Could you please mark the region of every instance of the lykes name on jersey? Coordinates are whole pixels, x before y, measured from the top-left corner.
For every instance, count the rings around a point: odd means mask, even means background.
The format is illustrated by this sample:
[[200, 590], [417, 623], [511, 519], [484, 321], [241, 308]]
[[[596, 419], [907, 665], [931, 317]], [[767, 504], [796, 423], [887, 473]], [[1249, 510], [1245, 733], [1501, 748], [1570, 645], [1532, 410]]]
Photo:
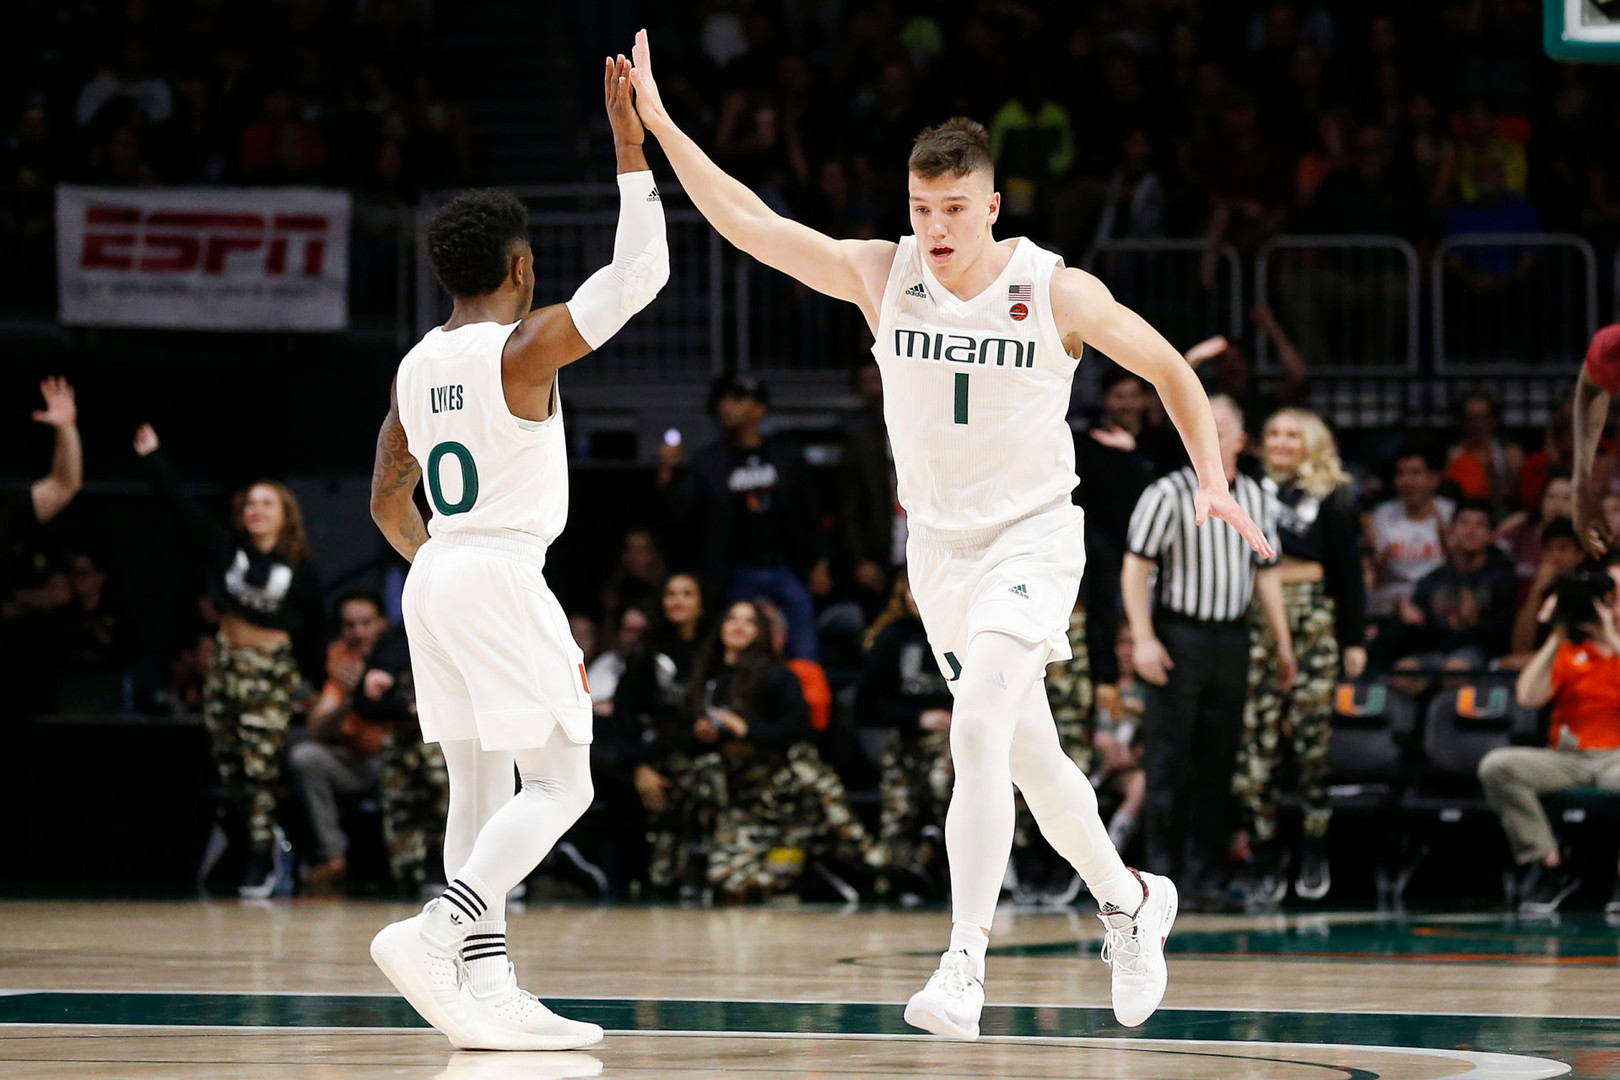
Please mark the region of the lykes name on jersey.
[[462, 384], [456, 384], [430, 388], [431, 410], [433, 414], [464, 409], [464, 389]]
[[1010, 359], [1013, 368], [1034, 368], [1037, 343], [1033, 340], [1024, 341], [994, 336], [977, 337], [969, 334], [936, 332], [931, 334], [923, 330], [894, 327], [894, 352], [896, 357], [984, 365], [993, 361], [997, 367], [1007, 366]]

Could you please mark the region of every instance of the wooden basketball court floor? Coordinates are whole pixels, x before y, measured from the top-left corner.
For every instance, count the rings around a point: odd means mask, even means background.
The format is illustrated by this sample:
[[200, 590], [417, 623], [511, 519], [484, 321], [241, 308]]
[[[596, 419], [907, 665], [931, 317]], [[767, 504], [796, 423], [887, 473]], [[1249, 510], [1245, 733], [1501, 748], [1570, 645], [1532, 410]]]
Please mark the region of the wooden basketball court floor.
[[948, 929], [941, 912], [851, 911], [816, 908], [693, 909], [538, 905], [510, 916], [509, 936], [523, 982], [563, 1013], [603, 1024], [609, 1036], [591, 1051], [565, 1054], [457, 1053], [392, 994], [366, 952], [375, 929], [412, 911], [405, 906], [342, 901], [121, 903], [39, 901], [0, 903], [0, 1076], [9, 1080], [381, 1080], [534, 1080], [587, 1076], [732, 1080], [911, 1078], [1117, 1080], [1530, 1080], [1559, 1076], [1620, 1079], [1620, 933], [1597, 917], [1532, 922], [1491, 916], [1385, 917], [1370, 914], [1252, 917], [1183, 916], [1170, 941], [1170, 986], [1164, 1007], [1144, 1027], [1128, 1032], [1113, 1023], [1096, 919], [1076, 912], [1003, 913], [992, 947], [983, 1040], [973, 1045], [928, 1039], [903, 1024], [901, 1003], [927, 979]]

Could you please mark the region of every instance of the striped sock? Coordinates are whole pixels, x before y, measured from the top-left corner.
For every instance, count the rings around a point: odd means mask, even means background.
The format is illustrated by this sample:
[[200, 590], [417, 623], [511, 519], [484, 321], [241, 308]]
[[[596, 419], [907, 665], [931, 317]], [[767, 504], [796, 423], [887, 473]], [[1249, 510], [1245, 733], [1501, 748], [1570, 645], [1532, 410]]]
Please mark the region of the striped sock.
[[[490, 907], [484, 897], [494, 894], [476, 875], [463, 871], [447, 887], [429, 913], [422, 932], [424, 939], [433, 945], [446, 951], [454, 952], [475, 924], [486, 918]], [[496, 914], [504, 916], [504, 910]]]
[[471, 988], [476, 995], [487, 996], [504, 988], [509, 983], [511, 971], [506, 942], [506, 925], [504, 919], [475, 922], [461, 945], [461, 956]]

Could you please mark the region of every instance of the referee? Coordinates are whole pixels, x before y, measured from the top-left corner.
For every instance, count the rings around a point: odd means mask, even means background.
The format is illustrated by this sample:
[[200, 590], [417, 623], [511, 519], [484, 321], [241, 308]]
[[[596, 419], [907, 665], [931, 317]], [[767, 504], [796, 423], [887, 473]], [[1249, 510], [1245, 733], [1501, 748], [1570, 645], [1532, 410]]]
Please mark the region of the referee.
[[[1195, 527], [1196, 474], [1189, 466], [1160, 479], [1144, 492], [1131, 517], [1121, 583], [1124, 604], [1133, 638], [1136, 671], [1144, 681], [1143, 758], [1147, 787], [1144, 821], [1146, 864], [1150, 871], [1186, 881], [1182, 894], [1193, 905], [1219, 909], [1225, 905], [1225, 863], [1233, 771], [1242, 733], [1250, 657], [1248, 609], [1257, 589], [1267, 621], [1279, 643], [1279, 667], [1284, 680], [1292, 682], [1295, 663], [1275, 562], [1256, 555], [1235, 529], [1218, 521]], [[1238, 472], [1238, 457], [1246, 443], [1242, 412], [1230, 397], [1211, 397], [1223, 463], [1236, 502], [1260, 525], [1276, 550], [1277, 505], [1254, 479]], [[1149, 584], [1156, 567], [1156, 588]]]

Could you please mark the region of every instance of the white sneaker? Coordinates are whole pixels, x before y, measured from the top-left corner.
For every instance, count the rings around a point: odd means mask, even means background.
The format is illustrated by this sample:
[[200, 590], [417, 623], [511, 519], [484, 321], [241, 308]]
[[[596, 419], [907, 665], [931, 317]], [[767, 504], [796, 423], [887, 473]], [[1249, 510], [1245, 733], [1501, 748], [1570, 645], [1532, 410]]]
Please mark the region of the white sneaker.
[[985, 997], [983, 984], [975, 975], [973, 961], [964, 950], [956, 950], [943, 953], [939, 966], [923, 989], [910, 998], [903, 1017], [910, 1025], [940, 1036], [967, 1041], [977, 1040], [979, 1033], [979, 1020]]
[[421, 931], [428, 914], [442, 900], [434, 899], [416, 916], [388, 925], [374, 937], [369, 950], [374, 961], [395, 987], [424, 1019], [457, 1046], [462, 1048], [470, 1039], [468, 1016], [461, 1002], [459, 961], [454, 955], [431, 945], [423, 939]]
[[588, 1053], [489, 1053], [460, 1051], [451, 1056], [444, 1070], [434, 1080], [569, 1080], [600, 1075], [603, 1070], [603, 1062]]
[[508, 979], [505, 986], [487, 997], [475, 994], [470, 983], [463, 983], [460, 992], [463, 1011], [469, 1016], [470, 1035], [464, 1040], [452, 1037], [451, 1041], [462, 1050], [556, 1051], [581, 1049], [595, 1044], [603, 1038], [603, 1029], [596, 1024], [572, 1020], [556, 1015], [534, 996], [517, 985], [515, 970], [508, 962]]
[[1146, 1021], [1160, 1005], [1167, 986], [1167, 968], [1163, 946], [1175, 920], [1178, 903], [1177, 890], [1169, 878], [1133, 871], [1144, 888], [1144, 899], [1134, 914], [1128, 914], [1111, 905], [1104, 905], [1098, 915], [1106, 927], [1101, 959], [1112, 967], [1112, 1003], [1117, 1022], [1126, 1027], [1137, 1027]]

